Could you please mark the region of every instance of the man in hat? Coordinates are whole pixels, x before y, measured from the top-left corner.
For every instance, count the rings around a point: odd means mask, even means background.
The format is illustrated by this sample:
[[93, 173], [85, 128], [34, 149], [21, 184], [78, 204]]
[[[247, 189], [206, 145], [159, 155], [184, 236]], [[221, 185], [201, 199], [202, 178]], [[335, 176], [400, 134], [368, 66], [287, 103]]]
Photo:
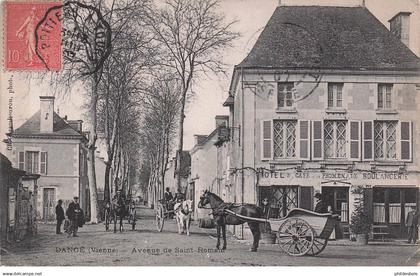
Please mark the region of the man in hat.
[[323, 201], [322, 198], [322, 194], [320, 193], [316, 193], [314, 197], [315, 197], [316, 201], [317, 200], [315, 205], [314, 212], [319, 213], [327, 213], [328, 211], [328, 209], [326, 205]]
[[416, 206], [412, 206], [410, 211], [407, 213], [406, 224], [407, 228], [408, 226], [408, 243], [411, 243], [416, 244], [418, 236], [418, 229], [419, 219], [419, 215], [416, 210]]
[[79, 236], [77, 234], [79, 225], [79, 220], [82, 214], [82, 211], [79, 204], [79, 199], [76, 195], [73, 199], [73, 202], [70, 203], [66, 212], [67, 217], [70, 221], [70, 228], [68, 232], [68, 236], [69, 238], [72, 234], [74, 238]]
[[57, 222], [56, 227], [56, 234], [62, 234], [61, 230], [61, 226], [63, 221], [65, 218], [64, 211], [62, 206], [62, 202], [63, 202], [60, 198], [56, 207], [56, 218]]

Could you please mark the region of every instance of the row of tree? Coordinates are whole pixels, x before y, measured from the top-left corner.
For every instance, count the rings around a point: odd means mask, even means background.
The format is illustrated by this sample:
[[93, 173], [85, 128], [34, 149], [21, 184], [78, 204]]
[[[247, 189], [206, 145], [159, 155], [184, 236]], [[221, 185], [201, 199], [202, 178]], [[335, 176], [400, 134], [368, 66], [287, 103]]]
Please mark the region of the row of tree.
[[[95, 154], [99, 132], [104, 144], [107, 157], [105, 161], [105, 201], [109, 200], [113, 191], [122, 189], [129, 194], [135, 185], [143, 184], [142, 189], [154, 190], [157, 197], [161, 196], [165, 185], [164, 180], [169, 158], [175, 149], [182, 153], [183, 147], [183, 134], [186, 104], [194, 93], [193, 84], [207, 73], [224, 73], [223, 52], [239, 34], [231, 30], [233, 22], [227, 24], [220, 9], [219, 0], [170, 0], [154, 2], [150, 0], [85, 0], [84, 4], [92, 6], [100, 11], [111, 30], [109, 54], [103, 63], [100, 59], [95, 39], [87, 41], [82, 51], [85, 60], [63, 59], [63, 69], [56, 77], [56, 83], [67, 92], [71, 92], [75, 84], [82, 85], [86, 93], [86, 105], [90, 128], [87, 146], [88, 154], [88, 172], [91, 208], [91, 222], [98, 222], [97, 186], [95, 171]], [[72, 24], [92, 36], [96, 36], [96, 29], [85, 25], [87, 21], [85, 17], [75, 14]], [[177, 185], [180, 189], [180, 178]]]

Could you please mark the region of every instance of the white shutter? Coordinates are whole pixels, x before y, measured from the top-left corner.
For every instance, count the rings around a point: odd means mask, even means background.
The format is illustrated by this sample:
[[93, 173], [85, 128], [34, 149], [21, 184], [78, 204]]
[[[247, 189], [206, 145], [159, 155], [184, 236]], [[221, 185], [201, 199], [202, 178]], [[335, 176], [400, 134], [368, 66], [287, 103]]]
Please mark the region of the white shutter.
[[324, 155], [323, 148], [323, 136], [324, 122], [322, 121], [312, 121], [312, 160], [322, 160]]
[[362, 131], [363, 143], [362, 147], [363, 149], [363, 161], [373, 161], [374, 159], [374, 121], [363, 121]]
[[40, 161], [40, 173], [43, 174], [47, 174], [47, 169], [48, 157], [47, 152], [41, 152]]
[[25, 165], [25, 152], [18, 152], [18, 167], [19, 169], [24, 170], [25, 168], [24, 163]]
[[264, 120], [262, 121], [261, 122], [261, 160], [271, 160], [272, 158], [273, 149], [272, 142], [272, 121], [270, 120]]
[[347, 132], [347, 150], [349, 158], [347, 159], [354, 161], [360, 161], [361, 157], [361, 126], [360, 121], [350, 120], [348, 125]]
[[412, 122], [410, 121], [400, 121], [397, 128], [397, 142], [398, 158], [403, 161], [407, 161], [411, 162], [412, 160], [412, 132], [413, 134], [412, 127]]
[[297, 152], [296, 156], [302, 160], [309, 160], [310, 158], [310, 121], [308, 120], [300, 120], [298, 121], [297, 136]]

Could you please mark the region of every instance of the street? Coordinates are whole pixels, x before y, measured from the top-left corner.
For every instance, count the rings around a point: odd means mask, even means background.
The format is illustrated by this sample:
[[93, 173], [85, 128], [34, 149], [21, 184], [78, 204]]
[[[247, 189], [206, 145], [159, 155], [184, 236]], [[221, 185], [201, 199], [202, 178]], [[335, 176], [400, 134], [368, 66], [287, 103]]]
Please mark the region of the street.
[[193, 222], [190, 236], [178, 235], [175, 220], [165, 221], [164, 230], [160, 233], [156, 232], [153, 210], [142, 208], [138, 210], [140, 217], [135, 231], [131, 231], [130, 225], [126, 224], [124, 232], [115, 234], [111, 231], [106, 232], [103, 224], [91, 225], [86, 225], [78, 231], [80, 237], [68, 238], [66, 234], [60, 235], [55, 235], [55, 225], [49, 224], [39, 224], [38, 229], [38, 236], [18, 243], [15, 247], [8, 249], [9, 253], [1, 256], [1, 265], [14, 266], [55, 266], [59, 265], [70, 266], [150, 266], [165, 265], [192, 266], [202, 265], [209, 266], [257, 266], [261, 265], [294, 266], [383, 266], [418, 265], [420, 260], [420, 251], [418, 246], [406, 244], [402, 241], [382, 243], [373, 243], [367, 246], [359, 246], [353, 245], [349, 242], [338, 241], [329, 243], [326, 249], [317, 257], [291, 257], [284, 254], [278, 245], [267, 245], [261, 243], [257, 253], [248, 252], [250, 246], [248, 242], [236, 240], [230, 235], [228, 239], [228, 247], [226, 251], [219, 251], [215, 249], [215, 229], [200, 229]]

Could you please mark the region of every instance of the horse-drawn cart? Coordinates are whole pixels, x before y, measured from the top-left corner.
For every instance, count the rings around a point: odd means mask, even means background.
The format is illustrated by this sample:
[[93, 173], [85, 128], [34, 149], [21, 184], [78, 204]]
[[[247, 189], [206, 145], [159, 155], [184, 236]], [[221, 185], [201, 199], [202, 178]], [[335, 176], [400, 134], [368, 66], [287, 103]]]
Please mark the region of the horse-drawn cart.
[[322, 252], [325, 248], [338, 220], [338, 215], [334, 215], [329, 213], [321, 214], [303, 209], [297, 208], [291, 210], [284, 218], [276, 219], [262, 219], [249, 217], [240, 215], [227, 209], [225, 211], [239, 218], [249, 221], [253, 221], [263, 223], [269, 223], [272, 229], [278, 229], [276, 234], [278, 242], [283, 251], [289, 255], [294, 256], [304, 256], [302, 255], [314, 256]]
[[168, 208], [166, 202], [163, 200], [158, 200], [158, 203], [156, 207], [156, 217], [155, 215], [156, 221], [156, 227], [159, 233], [160, 232], [163, 230], [164, 222], [165, 218], [169, 218], [174, 212], [173, 207], [173, 205], [169, 205], [172, 206]]
[[123, 230], [123, 219], [127, 217], [127, 223], [131, 225], [131, 229], [134, 231], [136, 226], [137, 220], [137, 216], [136, 207], [134, 203], [129, 203], [129, 202], [119, 205], [115, 203], [111, 202], [112, 203], [107, 203], [105, 207], [104, 218], [105, 230], [108, 231], [110, 227], [109, 227], [111, 223], [114, 223], [114, 233], [118, 230], [116, 226], [118, 219], [120, 220], [119, 227], [119, 231], [122, 232]]

